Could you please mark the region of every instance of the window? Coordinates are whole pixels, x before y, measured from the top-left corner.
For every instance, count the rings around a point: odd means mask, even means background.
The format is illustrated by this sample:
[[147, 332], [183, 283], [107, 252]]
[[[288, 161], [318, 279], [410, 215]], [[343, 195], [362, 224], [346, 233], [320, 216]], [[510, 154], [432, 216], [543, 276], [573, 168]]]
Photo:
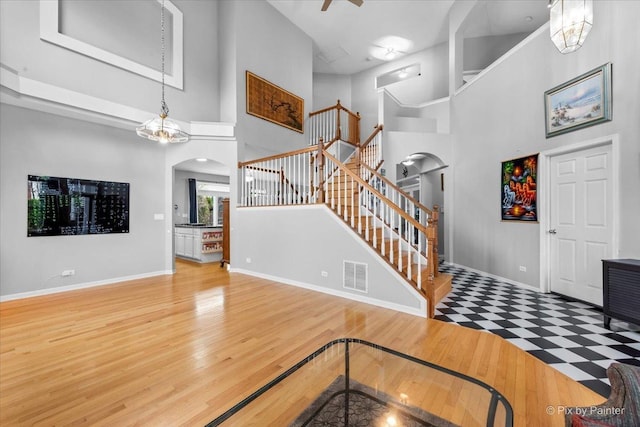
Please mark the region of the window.
[[197, 181], [196, 190], [197, 188], [197, 222], [211, 226], [222, 226], [222, 200], [229, 197], [229, 185], [225, 184], [202, 181]]

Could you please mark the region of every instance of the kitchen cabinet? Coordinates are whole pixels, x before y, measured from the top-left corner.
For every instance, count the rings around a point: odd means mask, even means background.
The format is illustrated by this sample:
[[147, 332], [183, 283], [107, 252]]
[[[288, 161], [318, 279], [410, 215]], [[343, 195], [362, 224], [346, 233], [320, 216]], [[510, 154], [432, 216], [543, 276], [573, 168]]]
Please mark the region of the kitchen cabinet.
[[213, 262], [220, 261], [222, 257], [222, 247], [223, 233], [221, 228], [217, 227], [208, 227], [193, 225], [188, 225], [176, 225], [174, 230], [175, 250], [175, 255], [181, 257], [202, 262]]

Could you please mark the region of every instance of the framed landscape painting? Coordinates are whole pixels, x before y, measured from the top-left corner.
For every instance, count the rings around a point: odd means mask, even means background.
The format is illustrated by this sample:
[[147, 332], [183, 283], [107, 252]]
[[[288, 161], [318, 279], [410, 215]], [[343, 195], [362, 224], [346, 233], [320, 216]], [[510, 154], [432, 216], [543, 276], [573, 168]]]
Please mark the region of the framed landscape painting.
[[246, 109], [247, 113], [304, 134], [303, 126], [304, 104], [303, 99], [246, 70]]
[[545, 92], [545, 100], [546, 138], [597, 124], [611, 120], [611, 62], [599, 67]]
[[537, 222], [537, 166], [538, 154], [510, 160], [502, 162], [501, 172], [502, 176], [501, 193], [501, 204], [502, 220], [509, 220], [529, 222]]

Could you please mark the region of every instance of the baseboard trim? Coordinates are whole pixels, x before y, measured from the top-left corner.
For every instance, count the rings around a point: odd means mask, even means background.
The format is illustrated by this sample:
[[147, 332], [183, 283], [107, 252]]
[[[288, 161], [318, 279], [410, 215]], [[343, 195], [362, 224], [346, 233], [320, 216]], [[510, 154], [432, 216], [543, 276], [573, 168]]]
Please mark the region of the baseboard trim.
[[230, 268], [230, 273], [239, 273], [284, 284], [298, 287], [326, 294], [360, 302], [420, 317], [427, 318], [426, 307], [426, 300], [420, 302], [421, 308], [414, 308], [375, 299], [363, 296], [340, 291], [306, 283], [261, 273], [243, 269]]
[[540, 289], [524, 283], [519, 282], [496, 275], [472, 268], [467, 266], [449, 262], [445, 262], [444, 264], [451, 266], [460, 268], [498, 280], [521, 288], [541, 293], [544, 293]]
[[159, 271], [108, 279], [71, 285], [19, 293], [0, 296], [0, 302], [8, 301], [40, 296], [89, 288], [108, 285], [127, 281], [141, 279], [163, 275], [170, 275], [174, 274], [174, 270], [165, 270], [163, 271]]

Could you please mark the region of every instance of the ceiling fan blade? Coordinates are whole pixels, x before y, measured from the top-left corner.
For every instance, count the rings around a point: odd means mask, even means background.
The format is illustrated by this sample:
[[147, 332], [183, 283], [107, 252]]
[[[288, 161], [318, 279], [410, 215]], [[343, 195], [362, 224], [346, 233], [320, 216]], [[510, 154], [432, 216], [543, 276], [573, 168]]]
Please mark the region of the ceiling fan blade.
[[321, 11], [326, 11], [328, 8], [332, 1], [333, 0], [324, 0], [324, 2], [322, 6]]
[[351, 3], [359, 7], [362, 5], [364, 0], [349, 0]]

